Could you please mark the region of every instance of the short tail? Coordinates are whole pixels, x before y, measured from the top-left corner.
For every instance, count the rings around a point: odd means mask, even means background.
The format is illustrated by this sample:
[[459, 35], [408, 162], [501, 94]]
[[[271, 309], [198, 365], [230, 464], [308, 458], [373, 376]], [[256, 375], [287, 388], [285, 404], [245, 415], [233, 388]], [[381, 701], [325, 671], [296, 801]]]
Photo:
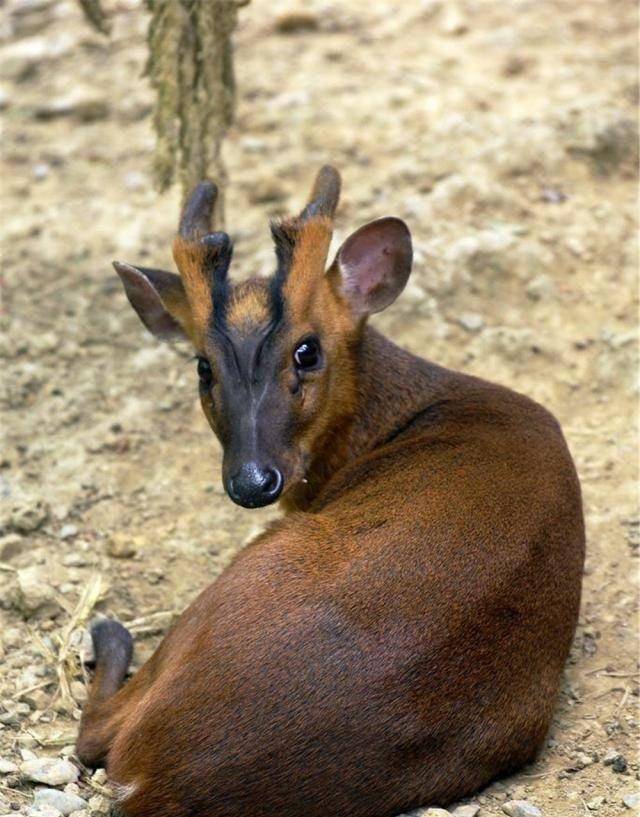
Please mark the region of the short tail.
[[78, 757], [85, 765], [94, 767], [101, 764], [105, 759], [114, 736], [113, 713], [108, 701], [121, 688], [130, 665], [133, 653], [133, 640], [128, 630], [119, 622], [108, 619], [95, 621], [91, 628], [91, 633], [95, 654], [95, 672], [83, 713], [79, 736], [76, 745]]

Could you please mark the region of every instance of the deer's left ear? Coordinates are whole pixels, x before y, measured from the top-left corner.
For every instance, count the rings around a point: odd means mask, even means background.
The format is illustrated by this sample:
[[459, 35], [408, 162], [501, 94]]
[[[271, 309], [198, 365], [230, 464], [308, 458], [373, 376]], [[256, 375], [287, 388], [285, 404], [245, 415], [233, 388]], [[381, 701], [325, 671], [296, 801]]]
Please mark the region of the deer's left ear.
[[114, 262], [114, 266], [123, 283], [128, 300], [148, 330], [162, 341], [179, 340], [187, 337], [191, 323], [191, 312], [182, 281], [178, 275], [165, 271], [140, 267], [136, 267], [118, 262]]
[[403, 221], [394, 217], [386, 217], [368, 223], [349, 236], [338, 252], [335, 260], [328, 273], [330, 279], [350, 305], [355, 315], [361, 317], [383, 310], [395, 300], [406, 285], [411, 270], [412, 258], [412, 244], [409, 230]]

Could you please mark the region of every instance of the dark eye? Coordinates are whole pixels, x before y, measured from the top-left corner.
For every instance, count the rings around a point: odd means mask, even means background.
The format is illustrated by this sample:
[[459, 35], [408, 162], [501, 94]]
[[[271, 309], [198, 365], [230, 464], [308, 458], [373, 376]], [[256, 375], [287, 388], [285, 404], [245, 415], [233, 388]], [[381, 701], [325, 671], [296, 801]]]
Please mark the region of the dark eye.
[[304, 370], [309, 370], [319, 367], [321, 356], [320, 344], [317, 338], [312, 337], [306, 339], [299, 344], [294, 353], [294, 361], [297, 368]]
[[203, 387], [207, 388], [210, 387], [213, 381], [213, 375], [210, 363], [205, 357], [198, 357], [197, 366], [197, 370], [198, 376]]

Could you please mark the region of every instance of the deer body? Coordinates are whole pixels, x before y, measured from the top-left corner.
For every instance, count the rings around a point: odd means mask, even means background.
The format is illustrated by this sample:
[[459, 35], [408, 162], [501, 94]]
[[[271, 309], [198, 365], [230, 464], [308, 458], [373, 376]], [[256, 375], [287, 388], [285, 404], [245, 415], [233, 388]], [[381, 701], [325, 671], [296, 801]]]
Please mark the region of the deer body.
[[[262, 817], [390, 817], [420, 805], [451, 802], [531, 760], [545, 738], [578, 613], [584, 542], [579, 484], [558, 424], [548, 412], [522, 395], [413, 357], [361, 323], [348, 342], [348, 364], [337, 411], [297, 456], [276, 465], [281, 479], [262, 479], [267, 468], [252, 466], [229, 492], [251, 503], [250, 477], [261, 499], [280, 487], [288, 514], [251, 543], [179, 619], [148, 663], [122, 687], [131, 649], [126, 631], [112, 621], [95, 628], [97, 670], [78, 741], [78, 753], [87, 764], [106, 762], [126, 817], [239, 817], [249, 812]], [[237, 295], [230, 309], [258, 312], [263, 292], [254, 282]], [[256, 365], [246, 401], [258, 393], [268, 407], [269, 392]], [[228, 452], [242, 447], [214, 416], [213, 425]], [[364, 253], [361, 246], [341, 260], [347, 270], [357, 269]], [[324, 334], [325, 367], [339, 351]], [[293, 479], [303, 466], [307, 481]], [[228, 473], [242, 473], [233, 462]]]

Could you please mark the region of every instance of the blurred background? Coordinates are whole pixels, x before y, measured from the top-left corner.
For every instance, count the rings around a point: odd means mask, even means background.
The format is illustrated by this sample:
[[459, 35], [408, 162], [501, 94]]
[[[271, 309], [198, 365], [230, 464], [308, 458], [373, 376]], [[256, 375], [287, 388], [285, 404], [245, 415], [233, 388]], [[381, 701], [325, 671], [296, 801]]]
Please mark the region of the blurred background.
[[[637, 501], [637, 11], [632, 0], [531, 0], [279, 2], [254, 1], [239, 10], [235, 35], [236, 113], [222, 146], [227, 176], [226, 227], [235, 241], [234, 276], [270, 273], [275, 265], [267, 218], [300, 209], [319, 165], [332, 161], [344, 176], [334, 244], [369, 218], [397, 214], [411, 226], [415, 249], [414, 271], [404, 295], [374, 323], [401, 345], [436, 362], [506, 384], [544, 403], [562, 422], [581, 476], [588, 528], [588, 550], [581, 620], [552, 733], [538, 763], [475, 797], [481, 817], [501, 814], [506, 799], [527, 799], [547, 817], [615, 817], [638, 801], [638, 730], [637, 597], [640, 526]], [[244, 511], [227, 500], [221, 487], [219, 449], [199, 409], [195, 368], [190, 350], [160, 345], [144, 332], [111, 268], [112, 259], [173, 269], [170, 248], [182, 195], [179, 182], [160, 194], [155, 185], [154, 93], [146, 76], [148, 12], [144, 2], [117, 0], [104, 4], [112, 33], [95, 32], [72, 0], [6, 0], [1, 25], [3, 292], [1, 323], [3, 442], [0, 470], [0, 812], [40, 814], [32, 799], [47, 758], [71, 757], [86, 680], [80, 666], [86, 620], [100, 612], [119, 617], [135, 632], [138, 663], [145, 659], [175, 616], [275, 511]], [[107, 814], [109, 791], [103, 773], [74, 775], [65, 764], [58, 787], [83, 814]]]

